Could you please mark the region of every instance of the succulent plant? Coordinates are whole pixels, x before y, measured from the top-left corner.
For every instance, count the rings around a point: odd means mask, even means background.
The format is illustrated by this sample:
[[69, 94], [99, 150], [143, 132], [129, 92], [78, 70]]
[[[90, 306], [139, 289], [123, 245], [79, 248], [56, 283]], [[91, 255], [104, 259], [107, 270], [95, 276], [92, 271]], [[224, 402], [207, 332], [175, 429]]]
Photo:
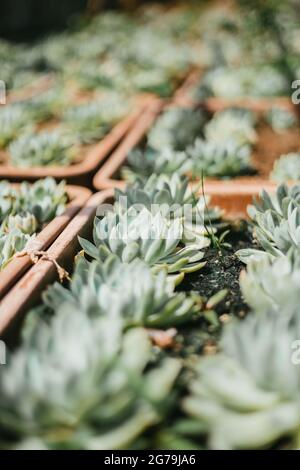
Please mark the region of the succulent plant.
[[222, 216], [222, 211], [217, 207], [208, 207], [209, 198], [196, 195], [200, 188], [191, 189], [188, 185], [188, 178], [175, 173], [171, 176], [165, 175], [152, 175], [147, 180], [137, 179], [134, 184], [128, 186], [124, 192], [118, 189], [115, 190], [116, 207], [126, 211], [129, 207], [134, 206], [136, 210], [143, 209], [144, 207], [153, 212], [161, 212], [164, 216], [172, 219], [177, 218], [183, 218], [184, 222], [184, 229], [192, 231], [196, 234], [207, 234], [205, 226], [207, 224], [215, 226], [220, 226], [220, 220]]
[[127, 186], [126, 190], [122, 191], [118, 189], [115, 190], [115, 200], [122, 205], [122, 199], [126, 198], [127, 207], [137, 204], [142, 204], [150, 210], [152, 204], [167, 204], [168, 206], [177, 205], [179, 209], [185, 204], [191, 204], [195, 205], [195, 199], [196, 197], [188, 186], [188, 178], [175, 172], [171, 175], [161, 174], [162, 175], [153, 174], [146, 180], [139, 178], [131, 185]]
[[167, 269], [169, 273], [188, 272], [193, 272], [204, 266], [202, 259], [204, 254], [201, 250], [209, 245], [209, 241], [207, 237], [189, 232], [184, 230], [184, 222], [180, 219], [168, 220], [159, 212], [154, 215], [145, 207], [140, 211], [136, 211], [132, 205], [126, 212], [109, 212], [101, 219], [95, 218], [93, 236], [94, 243], [80, 238], [80, 243], [86, 254], [103, 262], [113, 252], [124, 262], [129, 262], [137, 258], [142, 259], [155, 270]]
[[0, 269], [4, 268], [15, 254], [25, 248], [28, 241], [35, 235], [37, 231], [43, 228], [44, 223], [48, 222], [58, 215], [64, 212], [68, 198], [65, 188], [65, 182], [57, 184], [54, 179], [49, 177], [31, 184], [24, 182], [17, 188], [5, 181], [0, 182], [0, 244], [2, 256], [0, 258]]
[[129, 44], [129, 48], [125, 51], [127, 60], [134, 64], [139, 68], [145, 70], [161, 70], [169, 77], [177, 76], [186, 71], [191, 62], [191, 57], [190, 50], [187, 46], [175, 41], [169, 36], [162, 34], [151, 26], [151, 28], [144, 25], [136, 29]]
[[30, 325], [26, 329], [23, 344], [10, 358], [9, 363], [0, 374], [0, 448], [7, 448], [90, 449], [120, 449], [130, 447], [145, 430], [160, 421], [163, 417], [162, 410], [167, 411], [172, 398], [172, 388], [180, 369], [180, 363], [175, 359], [167, 359], [145, 371], [152, 358], [152, 351], [150, 342], [145, 331], [141, 329], [132, 329], [123, 335], [118, 317], [114, 317], [112, 305], [110, 318], [98, 317], [93, 319], [63, 303], [54, 316], [49, 319], [41, 318], [39, 309], [29, 316]]
[[299, 249], [300, 243], [300, 207], [299, 203], [300, 199], [300, 185], [296, 185], [292, 187], [288, 187], [282, 183], [277, 189], [275, 194], [270, 195], [265, 191], [262, 192], [259, 202], [254, 201], [254, 206], [250, 206], [248, 210], [249, 214], [253, 221], [254, 227], [254, 233], [258, 243], [264, 251], [253, 249], [244, 249], [240, 250], [236, 253], [240, 260], [246, 263], [253, 259], [260, 259], [265, 256], [272, 258], [278, 257], [286, 255], [289, 251]]
[[227, 98], [240, 98], [246, 96], [252, 96], [256, 97], [267, 96], [283, 96], [287, 94], [289, 89], [288, 79], [276, 68], [270, 65], [264, 66], [247, 66], [235, 68], [223, 67], [218, 67], [207, 73], [202, 81], [202, 88], [205, 87], [209, 95], [217, 96]]
[[35, 216], [29, 212], [25, 212], [23, 213], [19, 213], [15, 215], [11, 214], [6, 218], [1, 226], [1, 232], [8, 233], [15, 229], [19, 230], [25, 234], [31, 235], [37, 231], [38, 227], [38, 222]]
[[257, 261], [254, 260], [248, 263], [247, 270], [242, 272], [240, 280], [240, 284], [243, 296], [249, 306], [257, 313], [262, 313], [271, 310], [286, 313], [298, 312], [300, 285], [300, 261], [299, 252], [271, 260], [267, 256]]
[[44, 303], [55, 312], [63, 302], [76, 308], [92, 317], [97, 316], [110, 316], [110, 305], [114, 305], [125, 328], [139, 326], [143, 326], [151, 328], [164, 328], [177, 326], [199, 317], [205, 306], [200, 297], [196, 295], [188, 295], [182, 292], [174, 293], [174, 282], [178, 282], [178, 279], [169, 279], [166, 270], [161, 270], [155, 275], [147, 264], [137, 258], [130, 263], [122, 263], [117, 256], [111, 255], [102, 263], [95, 261], [90, 263], [84, 259], [79, 258], [69, 287], [65, 288], [61, 284], [57, 283], [50, 287], [44, 294]]
[[32, 133], [23, 135], [9, 145], [10, 159], [12, 165], [23, 168], [30, 168], [36, 166], [65, 166], [71, 164], [76, 154], [74, 147], [74, 143], [70, 137], [57, 130], [49, 132], [45, 131], [36, 134]]
[[266, 113], [266, 119], [267, 121], [275, 132], [281, 132], [293, 127], [297, 124], [297, 119], [294, 113], [290, 110], [278, 107], [273, 107]]
[[206, 141], [200, 138], [197, 138], [192, 146], [188, 147], [187, 154], [191, 161], [191, 171], [193, 176], [212, 176], [225, 177], [236, 176], [250, 169], [250, 147], [247, 145], [239, 145], [233, 140], [229, 140], [221, 143], [217, 143], [212, 141]]
[[22, 106], [14, 105], [9, 105], [0, 108], [0, 149], [5, 147], [12, 141], [17, 138], [20, 133], [31, 128], [32, 122], [28, 114], [23, 108]]
[[11, 184], [5, 181], [0, 181], [0, 224], [10, 215], [23, 214], [27, 212], [35, 216], [40, 226], [44, 223], [53, 219], [54, 217], [63, 213], [65, 209], [68, 198], [66, 191], [66, 186], [64, 181], [57, 183], [52, 177], [48, 177], [30, 184], [26, 182], [21, 183], [20, 187], [16, 188]]
[[167, 148], [157, 151], [147, 147], [144, 151], [137, 149], [133, 150], [128, 154], [127, 159], [128, 165], [122, 168], [122, 175], [127, 182], [134, 182], [139, 177], [143, 178], [148, 177], [153, 174], [162, 175], [160, 174], [171, 175], [175, 173], [175, 172], [181, 175], [188, 173], [191, 169], [191, 163], [184, 151], [177, 151]]
[[78, 82], [80, 87], [85, 90], [98, 90], [104, 89], [113, 90], [122, 88], [122, 80], [126, 80], [126, 76], [124, 71], [120, 66], [115, 60], [111, 60], [100, 64], [97, 66], [94, 61], [93, 63], [88, 62], [83, 65], [80, 62], [79, 68], [75, 70], [75, 76]]
[[19, 208], [19, 204], [18, 193], [8, 181], [2, 180], [0, 183], [0, 223], [2, 223], [5, 218], [11, 213], [14, 213], [15, 209]]
[[281, 155], [279, 159], [275, 161], [272, 173], [271, 174], [271, 179], [278, 182], [283, 182], [291, 180], [300, 181], [300, 152], [296, 153], [290, 153], [285, 155]]
[[0, 231], [0, 271], [5, 268], [15, 254], [21, 251], [25, 248], [27, 244], [32, 238], [32, 236], [25, 233], [18, 228], [11, 228], [9, 232]]
[[255, 130], [255, 114], [248, 110], [241, 108], [231, 108], [233, 109], [228, 109], [215, 113], [213, 117], [204, 127], [204, 133], [206, 140], [219, 144], [224, 143], [229, 140], [234, 140], [239, 145], [254, 145], [258, 137]]
[[89, 143], [101, 138], [110, 130], [112, 126], [124, 116], [128, 110], [128, 104], [121, 100], [121, 97], [117, 97], [116, 94], [101, 100], [88, 103], [69, 108], [64, 113], [63, 119], [66, 124], [71, 130], [72, 134], [76, 135], [81, 142], [85, 143]]
[[132, 88], [143, 92], [154, 93], [161, 97], [167, 97], [171, 96], [174, 90], [174, 84], [166, 72], [166, 71], [159, 69], [145, 69], [133, 74], [131, 78], [130, 83]]
[[21, 210], [30, 212], [38, 219], [39, 224], [43, 224], [51, 220], [55, 217], [62, 214], [65, 210], [68, 197], [66, 190], [66, 183], [63, 181], [56, 183], [55, 179], [51, 177], [46, 177], [48, 178], [41, 179], [31, 184], [24, 182], [21, 184], [19, 192], [20, 198], [20, 206]]
[[251, 314], [244, 321], [234, 322], [225, 327], [221, 342], [222, 353], [197, 360], [194, 366], [195, 377], [190, 386], [190, 396], [185, 399], [183, 405], [187, 414], [193, 418], [193, 430], [199, 429], [199, 437], [207, 434], [209, 447], [215, 449], [251, 449], [272, 448], [284, 438], [289, 438], [289, 446], [294, 449], [299, 447], [300, 407], [299, 395], [300, 383], [299, 366], [297, 361], [293, 361], [293, 350], [300, 333], [299, 315], [282, 315], [282, 312], [270, 312], [260, 315]]
[[62, 71], [74, 56], [74, 38], [70, 35], [66, 33], [61, 33], [59, 34], [50, 36], [36, 46], [37, 50], [37, 53], [41, 53], [44, 60], [46, 64], [48, 69], [56, 71]]
[[179, 151], [185, 150], [188, 145], [193, 143], [196, 137], [197, 137], [201, 134], [203, 126], [207, 118], [205, 113], [200, 110], [195, 110], [188, 108], [170, 108], [160, 116], [148, 134], [147, 141], [149, 146], [154, 149], [160, 151], [166, 148]]

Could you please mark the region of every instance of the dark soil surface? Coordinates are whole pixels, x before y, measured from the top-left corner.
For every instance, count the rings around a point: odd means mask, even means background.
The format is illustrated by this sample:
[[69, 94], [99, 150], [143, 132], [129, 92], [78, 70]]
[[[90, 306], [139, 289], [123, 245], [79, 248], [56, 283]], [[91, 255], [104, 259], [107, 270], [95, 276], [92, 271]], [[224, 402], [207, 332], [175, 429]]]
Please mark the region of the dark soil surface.
[[247, 307], [242, 298], [239, 286], [239, 277], [241, 270], [246, 266], [236, 257], [235, 252], [240, 249], [253, 247], [253, 242], [251, 232], [248, 228], [247, 223], [243, 222], [238, 226], [233, 227], [224, 241], [232, 246], [221, 249], [210, 248], [206, 251], [204, 260], [207, 262], [206, 266], [197, 272], [187, 275], [177, 290], [186, 291], [195, 291], [204, 297], [208, 298], [215, 294], [222, 289], [227, 289], [228, 293], [225, 300], [216, 308], [218, 313], [232, 313], [236, 315], [243, 316]]
[[208, 299], [222, 289], [227, 289], [227, 295], [215, 308], [216, 316], [212, 318], [210, 317], [203, 317], [194, 323], [179, 329], [179, 344], [177, 350], [181, 356], [187, 357], [191, 354], [199, 353], [210, 354], [216, 352], [216, 344], [223, 325], [235, 317], [243, 318], [248, 313], [249, 309], [242, 297], [239, 285], [239, 278], [241, 271], [246, 267], [238, 259], [235, 255], [236, 251], [243, 248], [253, 247], [254, 245], [249, 227], [246, 222], [241, 222], [237, 225], [232, 227], [225, 241], [231, 245], [230, 247], [224, 247], [220, 250], [215, 248], [211, 248], [205, 253], [206, 266], [197, 272], [187, 275], [182, 283], [178, 286], [177, 290], [189, 292], [193, 291]]

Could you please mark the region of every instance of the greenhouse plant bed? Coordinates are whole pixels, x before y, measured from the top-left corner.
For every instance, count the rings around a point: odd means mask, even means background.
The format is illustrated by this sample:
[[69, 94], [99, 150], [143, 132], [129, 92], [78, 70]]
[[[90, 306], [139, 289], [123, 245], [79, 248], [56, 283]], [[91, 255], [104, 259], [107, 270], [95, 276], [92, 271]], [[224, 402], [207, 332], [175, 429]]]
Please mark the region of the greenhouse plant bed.
[[90, 186], [93, 176], [107, 157], [115, 148], [134, 124], [137, 119], [144, 108], [150, 102], [149, 98], [140, 101], [132, 112], [117, 124], [113, 128], [100, 142], [85, 147], [82, 151], [82, 160], [69, 166], [53, 166], [25, 168], [20, 168], [7, 164], [0, 164], [0, 178], [9, 180], [15, 182], [19, 182], [24, 180], [33, 181], [48, 176], [52, 176], [58, 181], [64, 179], [70, 184], [74, 184], [84, 186]]
[[[91, 195], [91, 191], [86, 188], [71, 185], [66, 187], [66, 189], [69, 199], [65, 212], [61, 215], [57, 216], [44, 227], [33, 240], [28, 247], [28, 249], [33, 249], [36, 251], [45, 251], [55, 240], [85, 204]], [[9, 290], [32, 265], [32, 260], [30, 256], [26, 254], [23, 256], [15, 257], [0, 273], [0, 301]]]
[[[257, 129], [258, 139], [251, 156], [251, 163], [256, 174], [243, 175], [225, 179], [219, 179], [220, 184], [227, 183], [228, 180], [241, 187], [245, 184], [253, 184], [262, 187], [268, 179], [274, 163], [277, 158], [281, 155], [299, 151], [300, 143], [300, 138], [299, 127], [288, 129], [281, 133], [277, 133], [269, 126], [265, 122], [260, 122]], [[128, 153], [138, 146], [142, 146], [146, 140], [147, 134], [150, 129], [165, 108], [161, 103], [153, 112], [144, 113], [137, 121], [132, 129], [123, 141], [111, 155], [95, 176], [93, 181], [94, 187], [98, 190], [124, 186], [123, 185], [120, 174], [120, 169], [126, 162]], [[221, 108], [217, 108], [209, 101], [206, 101], [194, 107], [204, 109], [213, 115], [214, 112], [226, 109], [226, 106]], [[270, 108], [256, 108], [256, 109], [249, 107], [259, 115]], [[296, 113], [296, 106], [291, 104], [283, 106]], [[218, 178], [207, 177], [207, 181], [213, 181]], [[170, 107], [178, 106], [173, 102]]]
[[[0, 337], [9, 338], [14, 338], [19, 329], [26, 312], [40, 300], [42, 292], [47, 286], [58, 279], [58, 273], [53, 261], [41, 260], [32, 267], [7, 294], [0, 303]], [[79, 249], [78, 236], [85, 238], [89, 238], [92, 236], [93, 220], [100, 204], [111, 204], [114, 200], [113, 191], [111, 189], [94, 194], [80, 211], [68, 225], [47, 251], [48, 256], [62, 267], [68, 270], [72, 269], [72, 262]], [[208, 183], [205, 187], [205, 194], [210, 196], [211, 200], [211, 205], [218, 206], [224, 211], [224, 218], [232, 221], [236, 221], [247, 218], [247, 205], [252, 201], [253, 191], [253, 186], [249, 192], [244, 187], [244, 193], [242, 197], [239, 193], [235, 193], [230, 186], [227, 192], [219, 192], [220, 186], [215, 184], [209, 185]], [[239, 244], [238, 237], [235, 238]]]

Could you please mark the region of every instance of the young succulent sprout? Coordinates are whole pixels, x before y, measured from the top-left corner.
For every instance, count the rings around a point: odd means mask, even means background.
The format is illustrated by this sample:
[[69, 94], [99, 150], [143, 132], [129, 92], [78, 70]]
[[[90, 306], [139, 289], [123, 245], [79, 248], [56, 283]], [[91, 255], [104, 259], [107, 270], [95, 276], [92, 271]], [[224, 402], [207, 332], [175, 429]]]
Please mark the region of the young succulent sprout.
[[33, 123], [25, 109], [21, 105], [12, 104], [0, 108], [0, 149], [3, 149], [21, 134], [22, 132], [31, 130]]
[[5, 448], [61, 448], [70, 449], [79, 448], [89, 450], [130, 448], [143, 432], [163, 419], [171, 401], [173, 385], [180, 371], [181, 365], [179, 361], [171, 358], [160, 361], [148, 368], [153, 356], [151, 343], [144, 329], [135, 328], [123, 333], [119, 317], [113, 314], [114, 306], [110, 305], [110, 318], [101, 316], [93, 318], [63, 302], [51, 318], [41, 315], [41, 308], [35, 309], [29, 316], [23, 334], [23, 344], [13, 353], [7, 366], [0, 375], [0, 428], [2, 444]]
[[298, 448], [298, 436], [300, 421], [300, 412], [299, 397], [300, 383], [299, 364], [293, 360], [293, 348], [298, 340], [300, 332], [299, 313], [293, 315], [272, 311], [257, 316], [254, 312], [243, 321], [233, 322], [225, 327], [221, 341], [221, 352], [214, 357], [199, 358], [193, 365], [195, 377], [190, 386], [190, 395], [182, 401], [185, 412], [193, 419], [195, 432], [198, 423], [198, 435], [207, 434], [209, 449], [250, 449], [273, 448], [283, 438], [288, 439], [289, 447]]
[[273, 259], [265, 257], [257, 261], [253, 260], [248, 263], [247, 270], [241, 273], [240, 284], [243, 296], [249, 306], [257, 313], [263, 313], [271, 310], [284, 313], [297, 313], [299, 304], [300, 282], [300, 260], [299, 251], [290, 253], [286, 256]]
[[224, 177], [235, 176], [247, 171], [251, 168], [250, 160], [251, 148], [249, 145], [240, 145], [234, 140], [229, 140], [219, 143], [212, 141], [206, 141], [200, 138], [197, 138], [192, 146], [187, 147], [187, 154], [191, 162], [192, 172], [193, 176], [213, 176]]
[[207, 306], [197, 294], [188, 295], [183, 292], [175, 293], [175, 285], [182, 279], [183, 275], [170, 278], [166, 269], [161, 269], [156, 275], [144, 261], [136, 259], [129, 263], [123, 263], [116, 255], [111, 255], [102, 263], [95, 260], [90, 263], [82, 258], [78, 260], [70, 286], [66, 288], [57, 283], [47, 289], [43, 297], [46, 305], [55, 312], [62, 303], [75, 307], [91, 316], [110, 316], [111, 304], [115, 305], [118, 314], [125, 330], [129, 327], [142, 326], [149, 328], [166, 328], [178, 326], [199, 318]]
[[57, 130], [54, 131], [44, 131], [40, 133], [32, 133], [21, 135], [18, 139], [11, 143], [9, 147], [10, 159], [12, 165], [23, 168], [29, 168], [37, 166], [63, 166], [70, 165], [73, 161], [76, 155], [76, 150], [74, 147], [74, 141], [68, 136]]
[[[80, 239], [81, 246], [87, 254], [93, 258], [103, 261], [112, 253], [116, 254], [123, 262], [129, 262], [139, 257], [155, 270], [167, 269], [170, 274], [196, 271], [204, 266], [203, 259], [204, 254], [201, 250], [209, 245], [209, 241], [207, 237], [184, 232], [184, 223], [182, 219], [169, 220], [159, 212], [153, 215], [148, 209], [144, 208], [140, 211], [136, 211], [133, 206], [125, 212], [109, 212], [101, 219], [95, 218], [94, 225], [93, 239], [94, 243], [89, 242], [88, 240]], [[189, 239], [182, 242], [185, 237]]]
[[203, 111], [186, 108], [171, 108], [163, 113], [158, 119], [148, 134], [147, 141], [148, 145], [152, 148], [159, 151], [166, 148], [176, 151], [184, 151], [188, 145], [192, 144], [197, 137], [202, 134], [203, 125], [204, 125], [207, 119], [206, 115]]
[[128, 165], [122, 168], [121, 171], [122, 176], [127, 182], [132, 183], [138, 178], [147, 178], [153, 174], [160, 175], [164, 174], [167, 175], [171, 175], [175, 173], [182, 175], [186, 174], [191, 171], [191, 162], [185, 151], [176, 151], [169, 148], [164, 148], [161, 150], [154, 150], [148, 147], [144, 151], [137, 149], [132, 150], [128, 155], [127, 158]]
[[263, 250], [249, 249], [245, 249], [239, 250], [236, 254], [241, 261], [247, 264], [252, 259], [260, 259], [264, 257], [269, 257], [274, 258], [287, 255], [291, 251], [298, 250], [300, 246], [300, 203], [300, 185], [289, 187], [283, 184], [278, 187], [275, 194], [269, 194], [265, 191], [262, 192], [259, 202], [254, 201], [254, 205], [249, 207], [248, 211], [254, 226], [254, 233], [258, 243]]
[[210, 121], [204, 126], [204, 134], [207, 141], [217, 143], [224, 143], [229, 140], [234, 141], [239, 145], [251, 145], [255, 144], [257, 140], [257, 136], [255, 128], [256, 122], [255, 114], [247, 109], [241, 108], [233, 108], [220, 111], [215, 113]]
[[283, 132], [287, 129], [294, 127], [297, 123], [297, 119], [295, 115], [291, 110], [283, 108], [277, 107], [272, 107], [266, 114], [266, 120], [275, 132], [279, 132], [279, 133]]
[[279, 159], [275, 161], [272, 173], [271, 174], [271, 179], [280, 183], [291, 181], [295, 182], [300, 181], [300, 152], [288, 153], [290, 154], [281, 155]]

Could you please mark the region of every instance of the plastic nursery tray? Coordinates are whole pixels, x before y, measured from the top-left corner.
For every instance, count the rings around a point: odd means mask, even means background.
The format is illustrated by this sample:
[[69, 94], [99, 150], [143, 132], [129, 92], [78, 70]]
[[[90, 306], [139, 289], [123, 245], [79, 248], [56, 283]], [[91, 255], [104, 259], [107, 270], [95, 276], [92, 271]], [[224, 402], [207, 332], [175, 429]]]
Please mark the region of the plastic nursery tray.
[[[31, 246], [27, 247], [39, 251], [45, 251], [65, 228], [77, 213], [84, 205], [91, 195], [91, 191], [86, 188], [83, 188], [75, 186], [67, 186], [67, 193], [70, 198], [64, 213], [56, 217], [45, 226], [32, 241]], [[29, 255], [25, 255], [23, 256], [14, 258], [0, 273], [0, 300], [32, 265], [32, 261]]]
[[47, 167], [18, 168], [8, 164], [0, 164], [0, 178], [4, 178], [16, 182], [25, 180], [32, 181], [48, 176], [52, 176], [57, 180], [65, 179], [68, 183], [86, 186], [90, 186], [94, 174], [99, 168], [103, 162], [119, 143], [134, 124], [145, 107], [152, 101], [150, 97], [144, 98], [138, 99], [133, 111], [117, 124], [112, 129], [103, 139], [88, 149], [86, 154], [82, 161], [68, 166], [60, 167], [59, 166]]
[[[41, 259], [19, 281], [7, 294], [0, 303], [0, 337], [9, 342], [14, 342], [17, 337], [23, 320], [29, 309], [38, 303], [45, 288], [50, 284], [58, 280], [58, 274], [53, 262]], [[47, 254], [64, 268], [70, 271], [72, 269], [74, 257], [80, 249], [77, 236], [88, 238], [92, 237], [93, 221], [94, 217], [100, 204], [113, 204], [113, 190], [106, 190], [93, 195], [82, 210], [77, 214], [47, 251]], [[247, 217], [246, 211], [248, 203], [252, 201], [253, 194], [258, 195], [258, 187], [244, 186], [242, 193], [232, 185], [226, 185], [220, 189], [220, 184], [211, 183], [205, 185], [205, 193], [211, 197], [211, 203], [223, 209], [225, 219], [242, 219]]]
[[[252, 157], [253, 166], [258, 170], [258, 175], [250, 176], [239, 176], [229, 180], [230, 184], [234, 182], [242, 187], [243, 184], [256, 185], [262, 187], [268, 183], [268, 178], [274, 162], [281, 154], [298, 151], [300, 146], [300, 135], [299, 128], [288, 130], [281, 134], [274, 132], [268, 125], [262, 125], [258, 127], [258, 142], [254, 149]], [[98, 190], [124, 186], [120, 176], [120, 169], [126, 163], [127, 155], [134, 148], [145, 141], [149, 130], [166, 106], [160, 102], [139, 117], [132, 129], [121, 143], [111, 155], [102, 167], [96, 174], [93, 180], [94, 187]], [[226, 109], [226, 106], [218, 107], [210, 100], [205, 100], [192, 108], [203, 108], [212, 113], [222, 109]], [[267, 108], [249, 106], [259, 114], [263, 113]], [[296, 113], [296, 106], [291, 103], [280, 105], [288, 108]], [[225, 180], [220, 180], [216, 178], [207, 178], [207, 181], [219, 181], [221, 185], [225, 184]], [[170, 106], [178, 106], [176, 102], [172, 102]]]

